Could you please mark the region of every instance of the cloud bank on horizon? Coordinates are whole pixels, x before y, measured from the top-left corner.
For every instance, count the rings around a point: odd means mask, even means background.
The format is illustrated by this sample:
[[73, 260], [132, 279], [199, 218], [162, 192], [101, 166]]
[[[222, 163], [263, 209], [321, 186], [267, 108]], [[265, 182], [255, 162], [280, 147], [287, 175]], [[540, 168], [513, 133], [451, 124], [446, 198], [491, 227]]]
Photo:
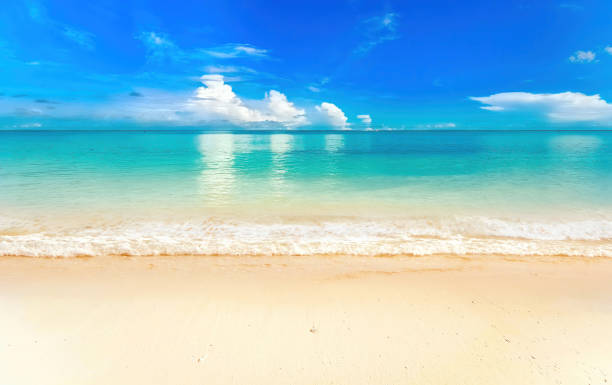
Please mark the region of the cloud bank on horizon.
[[424, 3], [408, 1], [332, 3], [319, 1], [271, 7], [263, 0], [217, 4], [171, 4], [158, 0], [133, 5], [115, 0], [96, 5], [70, 0], [60, 3], [42, 0], [16, 0], [7, 5], [0, 17], [0, 100], [0, 128], [43, 128], [71, 120], [92, 121], [108, 126], [118, 121], [144, 125], [197, 126], [244, 128], [364, 130], [410, 129], [450, 129], [570, 127], [575, 128], [612, 127], [612, 54], [612, 41], [600, 37], [612, 35], [612, 25], [604, 15], [612, 13], [612, 3], [596, 2], [586, 4], [550, 3], [521, 7], [505, 2], [492, 2], [485, 10], [475, 1], [451, 6], [440, 0]]
[[601, 98], [600, 95], [587, 95], [575, 92], [565, 92], [554, 94], [537, 94], [525, 92], [506, 92], [483, 97], [471, 97], [472, 100], [485, 104], [481, 109], [492, 111], [525, 110], [531, 110], [537, 113], [543, 114], [552, 121], [561, 122], [592, 122], [600, 124], [612, 124], [612, 105]]

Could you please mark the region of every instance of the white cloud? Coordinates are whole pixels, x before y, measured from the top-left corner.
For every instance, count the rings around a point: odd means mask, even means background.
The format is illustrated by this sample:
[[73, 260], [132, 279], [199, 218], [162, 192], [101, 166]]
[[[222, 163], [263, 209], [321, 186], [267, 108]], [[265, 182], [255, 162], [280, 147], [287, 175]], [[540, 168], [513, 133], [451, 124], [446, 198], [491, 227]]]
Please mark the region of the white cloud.
[[498, 106], [481, 106], [480, 108], [484, 110], [495, 111], [500, 111], [504, 110], [504, 107]]
[[226, 44], [226, 45], [210, 49], [204, 50], [205, 53], [213, 57], [224, 59], [228, 59], [240, 57], [247, 57], [264, 58], [268, 56], [268, 50], [259, 48], [250, 45], [242, 44]]
[[263, 101], [254, 101], [248, 102], [240, 98], [235, 94], [230, 85], [225, 83], [222, 75], [218, 74], [203, 75], [201, 79], [204, 85], [196, 90], [194, 97], [187, 102], [187, 110], [201, 120], [216, 120], [227, 121], [234, 124], [241, 125], [260, 122], [274, 122], [290, 128], [308, 124], [304, 109], [296, 108], [293, 103], [288, 101], [285, 95], [277, 91], [273, 90], [267, 93]]
[[206, 115], [206, 118], [214, 118], [229, 121], [233, 123], [260, 122], [264, 120], [263, 116], [259, 111], [251, 109], [244, 105], [243, 101], [234, 93], [231, 86], [224, 83], [223, 75], [215, 74], [201, 76], [203, 87], [198, 87], [195, 93], [195, 97], [190, 103], [194, 112]]
[[445, 122], [443, 123], [425, 124], [417, 126], [418, 128], [425, 129], [447, 129], [456, 128], [456, 124], [452, 122]]
[[[186, 61], [210, 61], [210, 57], [221, 59], [243, 58], [247, 57], [254, 58], [267, 58], [267, 50], [259, 48], [246, 44], [228, 44], [214, 48], [204, 49], [199, 48], [195, 49], [183, 49], [173, 42], [167, 35], [160, 32], [150, 31], [145, 31], [135, 37], [142, 41], [145, 46], [149, 60], [154, 61], [159, 61], [164, 60], [177, 62]], [[218, 71], [208, 71], [218, 73], [227, 73], [231, 66], [211, 66]], [[243, 72], [255, 72], [245, 67], [232, 67]]]
[[15, 128], [41, 128], [43, 125], [41, 123], [35, 122], [33, 123], [26, 123], [12, 126]]
[[432, 127], [435, 128], [439, 128], [437, 129], [444, 128], [455, 128], [456, 126], [456, 124], [452, 122], [449, 122], [445, 123], [441, 123], [433, 124]]
[[591, 51], [586, 51], [578, 50], [580, 51], [576, 51], [574, 55], [570, 56], [569, 60], [572, 62], [581, 62], [579, 63], [587, 62], [591, 62], [595, 60], [596, 56], [596, 54]]
[[[257, 71], [247, 67], [239, 66], [210, 65], [205, 67], [205, 71], [210, 74], [224, 74], [224, 81], [227, 83], [231, 82], [235, 82], [247, 80], [253, 75], [259, 74]], [[233, 76], [227, 76], [231, 74]]]
[[561, 122], [584, 122], [607, 123], [612, 122], [612, 104], [608, 103], [597, 94], [593, 95], [586, 95], [582, 93], [574, 92], [566, 92], [554, 94], [536, 94], [525, 92], [505, 92], [483, 97], [471, 97], [471, 99], [487, 105], [486, 109], [494, 111], [513, 110], [534, 110], [543, 113], [551, 120]]
[[82, 47], [88, 50], [94, 50], [94, 43], [93, 39], [94, 35], [88, 32], [75, 29], [71, 27], [64, 26], [63, 31], [63, 35], [67, 38], [71, 40]]
[[182, 51], [165, 35], [158, 32], [150, 31], [148, 32], [143, 32], [136, 37], [144, 43], [147, 53], [149, 61], [160, 61], [165, 59], [172, 60], [181, 60], [184, 56]]
[[347, 118], [342, 110], [335, 105], [327, 102], [323, 102], [318, 106], [316, 106], [316, 110], [322, 114], [324, 121], [334, 127], [341, 129], [349, 129], [349, 123], [347, 123], [348, 118]]
[[226, 73], [234, 73], [241, 72], [241, 69], [237, 67], [233, 66], [214, 65], [210, 65], [205, 68], [206, 72], [214, 74], [217, 73], [221, 74]]
[[66, 39], [70, 40], [85, 49], [90, 50], [94, 50], [94, 39], [95, 35], [89, 32], [77, 29], [69, 25], [57, 21], [49, 17], [44, 6], [35, 1], [27, 1], [26, 5], [30, 18], [35, 22], [43, 26], [47, 27], [49, 31], [63, 35]]
[[305, 110], [296, 107], [293, 103], [288, 101], [285, 95], [275, 90], [271, 90], [266, 95], [265, 101], [269, 112], [269, 120], [281, 123], [289, 127], [299, 126], [304, 125], [309, 123], [305, 115]]
[[306, 111], [287, 99], [286, 95], [276, 90], [269, 90], [263, 99], [255, 100], [242, 98], [237, 95], [221, 74], [208, 74], [201, 77], [202, 86], [191, 92], [168, 92], [159, 90], [138, 88], [138, 92], [122, 93], [110, 101], [101, 103], [64, 101], [51, 109], [46, 104], [29, 98], [12, 98], [8, 103], [0, 103], [0, 116], [6, 116], [48, 118], [76, 118], [80, 117], [99, 120], [124, 120], [149, 123], [164, 123], [180, 125], [197, 125], [203, 123], [209, 123], [222, 125], [227, 124], [243, 127], [252, 127], [256, 126], [294, 128], [310, 124]]
[[357, 115], [357, 118], [361, 120], [362, 122], [363, 123], [369, 126], [372, 122], [371, 116], [368, 114], [363, 114], [361, 115]]
[[318, 93], [322, 91], [322, 87], [329, 83], [330, 79], [329, 77], [324, 77], [324, 78], [307, 86], [307, 89], [311, 91], [311, 92]]
[[364, 54], [366, 53], [376, 46], [386, 41], [390, 41], [399, 38], [399, 36], [396, 31], [397, 25], [398, 14], [389, 12], [382, 15], [369, 18], [363, 21], [361, 30], [365, 36], [365, 40], [358, 46], [355, 52], [359, 54]]
[[268, 51], [264, 49], [260, 49], [250, 46], [242, 45], [238, 45], [233, 48], [237, 52], [245, 53], [246, 55], [255, 56], [266, 56], [267, 52]]
[[607, 46], [603, 49], [609, 54], [612, 55], [612, 46]]
[[170, 41], [167, 37], [163, 37], [153, 32], [151, 32], [149, 38], [152, 44], [159, 46], [165, 46], [174, 45], [174, 43]]

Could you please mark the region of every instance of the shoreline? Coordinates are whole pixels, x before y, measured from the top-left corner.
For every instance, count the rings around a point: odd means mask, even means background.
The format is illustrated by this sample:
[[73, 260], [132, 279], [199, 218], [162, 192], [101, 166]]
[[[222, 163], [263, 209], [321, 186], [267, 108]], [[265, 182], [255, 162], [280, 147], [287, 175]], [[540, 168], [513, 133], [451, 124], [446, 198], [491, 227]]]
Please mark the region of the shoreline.
[[461, 256], [413, 257], [186, 257], [0, 258], [0, 382], [15, 384], [125, 384], [138, 383], [161, 384], [243, 383], [258, 384], [332, 384], [410, 383], [429, 384], [606, 383], [612, 379], [612, 346], [601, 342], [612, 340], [612, 259], [587, 257], [472, 257]]

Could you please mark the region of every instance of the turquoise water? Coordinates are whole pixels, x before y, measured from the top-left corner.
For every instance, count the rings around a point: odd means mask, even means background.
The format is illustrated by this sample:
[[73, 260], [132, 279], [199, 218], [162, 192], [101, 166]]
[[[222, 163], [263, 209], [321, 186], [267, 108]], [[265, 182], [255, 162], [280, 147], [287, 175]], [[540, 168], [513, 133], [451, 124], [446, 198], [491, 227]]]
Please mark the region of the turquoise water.
[[281, 132], [109, 131], [15, 131], [0, 133], [0, 255], [61, 256], [115, 254], [199, 254], [353, 254], [357, 255], [496, 254], [612, 255], [612, 132]]

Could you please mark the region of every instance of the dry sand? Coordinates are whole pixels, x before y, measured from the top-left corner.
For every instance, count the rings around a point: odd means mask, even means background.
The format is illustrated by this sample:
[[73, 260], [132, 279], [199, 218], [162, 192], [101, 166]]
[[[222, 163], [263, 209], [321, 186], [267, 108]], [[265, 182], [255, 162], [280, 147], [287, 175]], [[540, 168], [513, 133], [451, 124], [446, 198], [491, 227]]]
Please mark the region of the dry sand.
[[612, 382], [612, 259], [531, 258], [510, 260], [499, 257], [475, 258], [430, 257], [424, 258], [222, 258], [164, 257], [130, 258], [111, 257], [86, 259], [0, 258], [0, 384], [148, 384], [602, 384]]

